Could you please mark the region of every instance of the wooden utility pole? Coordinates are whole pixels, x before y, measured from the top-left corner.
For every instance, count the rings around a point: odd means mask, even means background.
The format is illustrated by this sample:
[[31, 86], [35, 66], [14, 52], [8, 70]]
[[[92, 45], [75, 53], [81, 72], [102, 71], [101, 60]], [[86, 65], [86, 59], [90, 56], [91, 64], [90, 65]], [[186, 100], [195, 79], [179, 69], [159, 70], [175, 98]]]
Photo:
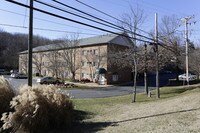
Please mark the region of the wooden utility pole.
[[185, 22], [185, 35], [186, 49], [186, 81], [188, 86], [189, 84], [189, 77], [188, 79], [189, 75], [189, 69], [188, 56], [188, 42], [189, 44], [188, 39], [188, 21], [193, 17], [189, 16], [181, 19]]
[[32, 86], [32, 49], [33, 35], [33, 0], [30, 0], [30, 4], [29, 19], [29, 30], [28, 45], [28, 85], [31, 86]]
[[157, 98], [160, 98], [160, 94], [159, 81], [159, 67], [158, 52], [158, 24], [157, 20], [158, 22], [157, 17], [157, 12], [155, 15], [155, 45], [156, 59], [156, 86], [157, 94], [156, 92]]
[[146, 43], [144, 44], [145, 50], [145, 62], [144, 66], [145, 64], [144, 73], [144, 82], [145, 88], [145, 92], [148, 96], [149, 91], [148, 88], [148, 81], [147, 77], [148, 79], [147, 70], [147, 44]]

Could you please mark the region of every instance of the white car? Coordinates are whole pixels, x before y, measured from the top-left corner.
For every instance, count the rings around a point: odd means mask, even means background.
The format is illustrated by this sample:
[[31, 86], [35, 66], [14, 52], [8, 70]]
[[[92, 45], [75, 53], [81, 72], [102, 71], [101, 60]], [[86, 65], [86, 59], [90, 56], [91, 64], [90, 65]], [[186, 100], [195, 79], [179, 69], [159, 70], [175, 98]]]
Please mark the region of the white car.
[[[189, 73], [188, 76], [188, 80], [190, 81], [198, 79], [197, 78], [197, 76], [195, 75], [193, 75]], [[186, 80], [186, 74], [183, 74], [178, 76], [179, 80]]]
[[27, 78], [27, 75], [26, 75], [22, 73], [12, 73], [11, 76], [13, 78]]
[[48, 77], [43, 77], [36, 80], [37, 83], [44, 84], [55, 84], [59, 83], [59, 80], [52, 77], [50, 77], [46, 76]]

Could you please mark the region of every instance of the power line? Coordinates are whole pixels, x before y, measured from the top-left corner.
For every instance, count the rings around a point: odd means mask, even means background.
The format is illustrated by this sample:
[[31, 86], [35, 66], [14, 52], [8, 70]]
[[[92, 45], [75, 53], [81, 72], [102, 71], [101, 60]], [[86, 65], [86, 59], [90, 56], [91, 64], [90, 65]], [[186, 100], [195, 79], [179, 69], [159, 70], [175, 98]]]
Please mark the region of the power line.
[[[115, 26], [115, 30], [117, 26], [118, 28], [116, 29], [120, 30], [124, 30], [123, 31], [125, 30], [125, 32], [127, 32], [133, 34], [133, 33], [133, 32], [129, 30], [123, 28], [117, 25], [107, 21], [103, 20], [92, 15], [80, 10], [65, 4], [56, 0], [52, 0], [55, 2], [64, 6], [72, 9], [87, 15], [94, 18], [99, 20], [110, 24], [114, 26]], [[139, 34], [138, 33], [134, 33], [135, 35], [142, 37], [143, 37], [152, 41], [153, 41], [153, 39]], [[37, 1], [39, 0], [34, 0]]]
[[[45, 19], [37, 17], [34, 17], [35, 20], [38, 20], [47, 22], [60, 25], [66, 26], [78, 29], [81, 29], [94, 32], [98, 32], [97, 31], [89, 29], [82, 28], [69, 25], [57, 22]], [[24, 16], [24, 14], [22, 14], [10, 11], [4, 9], [0, 9], [2, 11], [14, 14], [22, 16]], [[30, 17], [28, 15], [25, 17]]]
[[[128, 38], [133, 39], [144, 42], [150, 43], [152, 42], [144, 40], [136, 38], [135, 38], [122, 34], [118, 33], [108, 30], [95, 26], [85, 23], [75, 20], [61, 16], [47, 11], [43, 10], [33, 7], [33, 9], [39, 12], [50, 15], [51, 16], [52, 16], [65, 20], [76, 23], [82, 25], [96, 29], [110, 33], [115, 34], [121, 36], [127, 37]], [[19, 5], [23, 7], [30, 8], [30, 6], [23, 4], [22, 3], [11, 0], [5, 0], [5, 1]]]
[[[27, 9], [26, 7], [24, 17], [23, 26], [25, 26], [26, 17], [27, 13]], [[28, 4], [28, 0], [26, 0], [26, 4]]]
[[[50, 29], [44, 28], [40, 28], [34, 27], [36, 28], [32, 28], [36, 30], [47, 31], [58, 32], [71, 33], [76, 33], [78, 32], [74, 32], [61, 30]], [[5, 26], [19, 28], [27, 29], [29, 27], [24, 26], [14, 25], [8, 24], [4, 24], [0, 23], [0, 25]], [[80, 33], [82, 32], [78, 33], [78, 34], [91, 35], [99, 35], [99, 34], [85, 33]]]
[[121, 30], [120, 28], [117, 28], [103, 23], [90, 19], [76, 14], [65, 10], [54, 6], [46, 3], [44, 2], [40, 2], [42, 1], [34, 0], [39, 3], [50, 7], [64, 12], [67, 13], [68, 13], [75, 16], [88, 20], [102, 25], [107, 26], [114, 29]]
[[[117, 18], [110, 15], [109, 14], [102, 11], [96, 8], [89, 5], [78, 0], [75, 0], [78, 2], [92, 9], [105, 15], [118, 21], [122, 23], [126, 23], [125, 22]], [[145, 33], [149, 34], [151, 34], [141, 29], [137, 28], [135, 28]], [[56, 1], [57, 0], [55, 0], [55, 1]]]

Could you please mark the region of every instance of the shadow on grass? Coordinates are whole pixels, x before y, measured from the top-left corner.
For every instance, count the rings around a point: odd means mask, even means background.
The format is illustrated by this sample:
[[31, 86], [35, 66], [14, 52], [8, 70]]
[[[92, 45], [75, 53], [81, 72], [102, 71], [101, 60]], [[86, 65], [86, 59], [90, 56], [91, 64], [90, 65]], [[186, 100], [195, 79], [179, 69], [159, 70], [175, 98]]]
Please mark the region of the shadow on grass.
[[72, 131], [71, 129], [70, 133], [95, 133], [102, 130], [107, 127], [109, 126], [113, 126], [116, 124], [112, 122], [82, 122], [80, 123], [75, 123], [73, 126]]
[[196, 108], [194, 109], [183, 110], [177, 111], [164, 113], [152, 115], [140, 117], [133, 118], [125, 120], [118, 121], [114, 122], [111, 123], [114, 124], [116, 124], [114, 125], [121, 123], [132, 121], [136, 120], [140, 120], [143, 119], [156, 117], [169, 115], [183, 113], [195, 111], [200, 109], [200, 108]]
[[[200, 108], [196, 108], [194, 109], [182, 110], [178, 111], [163, 113], [152, 115], [140, 117], [133, 118], [119, 121], [111, 122], [83, 122], [79, 121], [79, 122], [77, 121], [74, 123], [72, 127], [67, 133], [94, 133], [100, 131], [109, 126], [118, 126], [118, 124], [128, 122], [144, 119], [157, 117], [162, 116], [170, 115], [174, 114], [178, 114], [183, 113], [190, 112], [198, 110], [200, 110]], [[84, 119], [85, 117], [86, 119], [88, 118], [87, 113], [82, 111], [78, 111], [79, 115], [82, 115], [78, 118]], [[66, 133], [66, 131], [64, 132]]]
[[188, 90], [184, 88], [179, 88], [181, 89], [176, 89], [168, 91], [163, 90], [165, 91], [161, 91], [161, 94], [180, 94]]
[[166, 89], [161, 90], [161, 94], [180, 94], [185, 92], [189, 90], [192, 90], [197, 88], [200, 87], [200, 85], [195, 85], [191, 86], [184, 86], [180, 88], [174, 88], [170, 89], [170, 92], [168, 89], [164, 90]]
[[108, 122], [84, 122], [83, 120], [89, 119], [95, 116], [94, 115], [94, 114], [91, 113], [78, 110], [75, 110], [75, 115], [74, 113], [75, 118], [75, 122], [73, 124], [71, 128], [68, 132], [71, 133], [94, 133], [101, 130], [106, 127], [109, 126], [110, 126], [114, 123]]

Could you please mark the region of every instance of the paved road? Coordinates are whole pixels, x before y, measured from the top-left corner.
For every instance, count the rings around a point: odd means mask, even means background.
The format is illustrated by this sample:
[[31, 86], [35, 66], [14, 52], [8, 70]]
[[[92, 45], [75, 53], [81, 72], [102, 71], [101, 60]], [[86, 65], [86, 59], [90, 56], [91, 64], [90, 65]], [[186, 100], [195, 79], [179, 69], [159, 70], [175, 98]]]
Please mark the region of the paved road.
[[[133, 87], [131, 86], [114, 86], [112, 87], [103, 88], [93, 89], [87, 89], [79, 90], [81, 89], [71, 90], [67, 90], [67, 91], [72, 97], [76, 99], [77, 98], [100, 98], [109, 97], [125, 95], [132, 94], [133, 92]], [[17, 93], [19, 87], [23, 85], [27, 84], [27, 79], [15, 79], [8, 77], [10, 76], [5, 76], [11, 84]], [[144, 91], [144, 87], [142, 86], [138, 86], [137, 88], [137, 92], [142, 92]], [[33, 79], [33, 84], [37, 84], [35, 79]], [[153, 89], [151, 86], [150, 89]]]
[[[68, 90], [68, 93], [74, 97], [72, 98], [103, 98], [108, 97], [119, 96], [131, 94], [133, 93], [133, 87], [129, 86], [114, 86], [112, 87], [102, 88], [96, 89], [80, 90]], [[137, 86], [137, 92], [142, 92], [144, 91], [144, 87], [142, 86]], [[151, 86], [149, 89], [153, 89]]]
[[[24, 85], [28, 83], [28, 79], [20, 79], [10, 78], [10, 76], [8, 75], [4, 75], [5, 78], [9, 81], [13, 88], [15, 92], [18, 92], [19, 87]], [[32, 83], [35, 84], [37, 84], [35, 79], [33, 79]]]

